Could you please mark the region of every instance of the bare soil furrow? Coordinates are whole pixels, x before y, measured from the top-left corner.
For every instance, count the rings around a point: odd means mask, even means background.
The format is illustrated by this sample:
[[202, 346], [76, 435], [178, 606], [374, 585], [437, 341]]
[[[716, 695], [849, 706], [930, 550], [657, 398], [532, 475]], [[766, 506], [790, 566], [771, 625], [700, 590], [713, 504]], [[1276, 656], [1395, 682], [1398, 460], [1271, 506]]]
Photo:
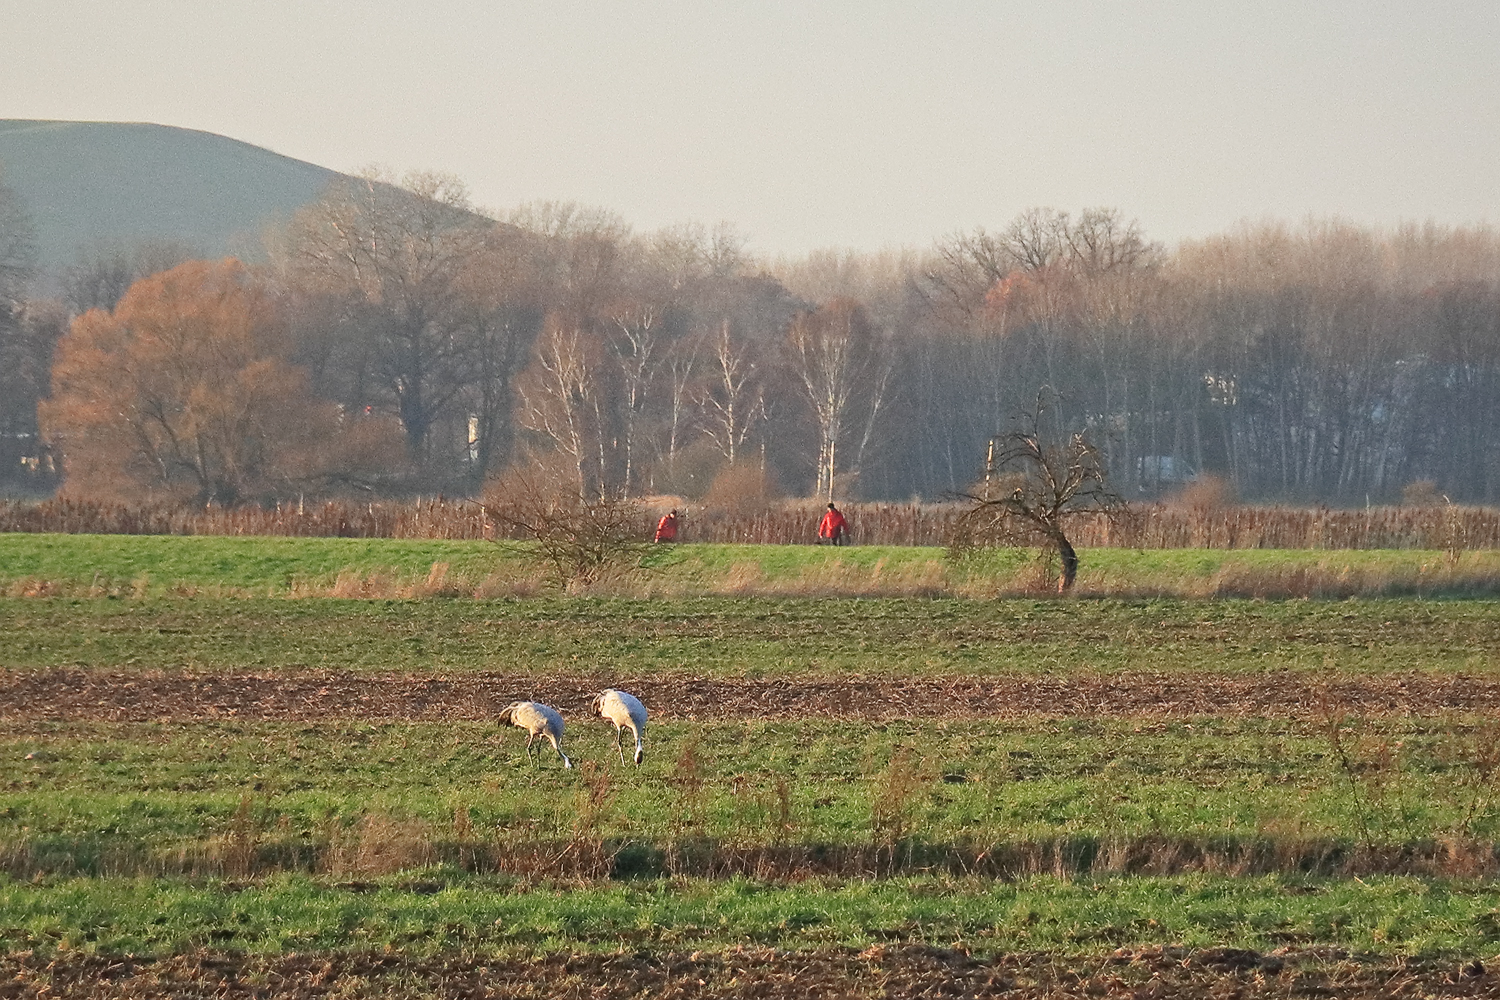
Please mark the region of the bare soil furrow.
[[447, 676], [330, 671], [220, 672], [116, 672], [76, 669], [39, 671], [0, 671], [0, 719], [11, 721], [192, 721], [225, 719], [308, 721], [357, 719], [400, 721], [487, 720], [513, 699], [537, 699], [569, 711], [583, 711], [593, 693], [606, 686], [620, 686], [640, 694], [658, 720], [796, 719], [819, 718], [855, 721], [954, 720], [1065, 717], [1322, 717], [1330, 708], [1367, 715], [1500, 712], [1500, 678], [1460, 674], [1343, 676], [1326, 679], [1300, 672], [1244, 674], [1124, 672], [1098, 675], [889, 678], [855, 675], [837, 678], [711, 679], [659, 672], [635, 677], [594, 674], [549, 675], [496, 671]]

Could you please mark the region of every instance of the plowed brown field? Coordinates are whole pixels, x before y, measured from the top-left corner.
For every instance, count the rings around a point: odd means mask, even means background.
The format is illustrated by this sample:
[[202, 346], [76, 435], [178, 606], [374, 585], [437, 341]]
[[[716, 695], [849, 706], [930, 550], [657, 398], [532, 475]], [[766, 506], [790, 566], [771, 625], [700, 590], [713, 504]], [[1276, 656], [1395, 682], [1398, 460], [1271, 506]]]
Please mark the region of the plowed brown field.
[[660, 720], [829, 718], [872, 722], [910, 718], [951, 720], [1065, 717], [1317, 717], [1334, 703], [1342, 710], [1368, 715], [1500, 712], [1500, 678], [1489, 676], [1408, 674], [1320, 678], [1309, 673], [1288, 671], [1257, 675], [1130, 672], [1060, 677], [1015, 676], [810, 679], [710, 679], [660, 672], [638, 677], [588, 675], [558, 676], [477, 671], [453, 677], [337, 671], [255, 672], [116, 672], [59, 669], [40, 671], [0, 671], [0, 719], [11, 721], [187, 721], [223, 718], [301, 721], [333, 719], [424, 721], [491, 719], [510, 700], [535, 699], [569, 710], [583, 710], [593, 693], [606, 686], [621, 686], [638, 693]]
[[701, 998], [705, 1000], [794, 997], [866, 998], [1005, 997], [1022, 1000], [1087, 996], [1120, 998], [1295, 997], [1500, 997], [1500, 978], [1477, 963], [1418, 964], [1353, 962], [1336, 955], [1279, 956], [1216, 948], [1193, 953], [1161, 948], [1098, 959], [1061, 961], [1054, 956], [1031, 955], [978, 958], [961, 951], [916, 947], [877, 947], [864, 951], [783, 952], [761, 949], [707, 953], [643, 955], [622, 954], [479, 960], [471, 958], [426, 961], [396, 956], [299, 956], [251, 957], [229, 954], [198, 954], [154, 961], [63, 956], [51, 962], [23, 955], [0, 958], [0, 997], [180, 998], [449, 997], [480, 998]]

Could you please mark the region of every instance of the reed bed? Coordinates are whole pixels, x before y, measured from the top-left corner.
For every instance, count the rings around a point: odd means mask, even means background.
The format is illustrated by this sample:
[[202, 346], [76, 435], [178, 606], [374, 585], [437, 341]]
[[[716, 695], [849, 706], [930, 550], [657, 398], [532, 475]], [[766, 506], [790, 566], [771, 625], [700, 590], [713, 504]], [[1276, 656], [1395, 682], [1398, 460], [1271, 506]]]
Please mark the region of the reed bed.
[[[1448, 506], [1385, 506], [1362, 509], [1235, 505], [1205, 509], [1154, 503], [1135, 507], [1122, 517], [1080, 516], [1074, 520], [1071, 537], [1078, 548], [1205, 549], [1420, 549], [1452, 552], [1500, 548], [1500, 508]], [[0, 532], [155, 535], [274, 536], [469, 540], [517, 537], [495, 523], [481, 504], [466, 500], [432, 498], [409, 502], [330, 502], [237, 508], [118, 504], [74, 499], [0, 502]], [[758, 511], [731, 512], [684, 506], [684, 541], [763, 544], [814, 544], [822, 505], [815, 501], [791, 501]], [[843, 507], [852, 524], [852, 542], [864, 545], [945, 546], [966, 503], [850, 503]], [[660, 511], [643, 505], [638, 533], [647, 538]]]

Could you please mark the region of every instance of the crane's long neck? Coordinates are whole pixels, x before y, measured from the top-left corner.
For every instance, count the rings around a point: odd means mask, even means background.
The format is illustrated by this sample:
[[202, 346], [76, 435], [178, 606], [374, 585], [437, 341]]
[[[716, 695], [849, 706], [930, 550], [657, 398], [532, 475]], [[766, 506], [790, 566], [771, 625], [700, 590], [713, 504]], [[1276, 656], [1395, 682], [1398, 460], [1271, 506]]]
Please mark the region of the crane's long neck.
[[548, 732], [545, 737], [549, 740], [555, 751], [563, 762], [565, 767], [571, 769], [573, 765], [567, 755], [561, 750], [558, 738], [553, 734]]

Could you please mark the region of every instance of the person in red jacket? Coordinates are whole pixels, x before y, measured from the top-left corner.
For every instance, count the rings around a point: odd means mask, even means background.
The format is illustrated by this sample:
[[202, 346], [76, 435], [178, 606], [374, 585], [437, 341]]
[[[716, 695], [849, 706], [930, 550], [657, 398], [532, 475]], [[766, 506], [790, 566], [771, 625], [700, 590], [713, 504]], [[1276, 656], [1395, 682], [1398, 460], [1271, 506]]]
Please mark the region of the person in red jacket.
[[678, 513], [675, 508], [660, 519], [653, 540], [658, 543], [665, 542], [676, 542], [678, 527]]
[[830, 502], [819, 526], [818, 533], [820, 544], [824, 539], [837, 546], [847, 544], [848, 523], [842, 512], [838, 510], [834, 503]]

